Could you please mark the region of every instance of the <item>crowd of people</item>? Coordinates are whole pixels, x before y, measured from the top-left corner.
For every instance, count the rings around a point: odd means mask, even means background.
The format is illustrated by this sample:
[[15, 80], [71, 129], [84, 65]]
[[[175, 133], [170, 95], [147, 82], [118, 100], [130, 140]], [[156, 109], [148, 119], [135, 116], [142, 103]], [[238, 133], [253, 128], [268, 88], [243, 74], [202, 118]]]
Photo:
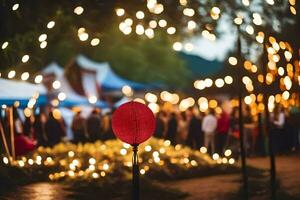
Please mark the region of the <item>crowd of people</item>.
[[[56, 110], [51, 108], [46, 112], [40, 112], [37, 114], [26, 117], [23, 121], [17, 109], [14, 107], [12, 117], [10, 115], [10, 110], [7, 109], [1, 119], [1, 123], [6, 140], [6, 141], [10, 141], [11, 129], [13, 126], [14, 130], [14, 141], [16, 155], [23, 155], [33, 150], [39, 146], [47, 146], [52, 147], [57, 144], [64, 141], [67, 130], [67, 125], [61, 114]], [[79, 111], [75, 113], [72, 121], [71, 128], [73, 135], [72, 142], [77, 143], [94, 142], [97, 140], [106, 140], [115, 138], [110, 126], [111, 116], [109, 113], [102, 115], [99, 109], [94, 109], [87, 118], [82, 117], [81, 112]], [[11, 142], [6, 142], [9, 146], [11, 149]], [[10, 122], [12, 118], [14, 123]], [[3, 141], [1, 143], [3, 146]]]
[[[161, 111], [156, 114], [156, 121], [157, 125], [154, 137], [170, 140], [173, 145], [180, 144], [188, 146], [194, 149], [199, 149], [204, 146], [211, 154], [216, 153], [223, 154], [226, 149], [234, 150], [238, 156], [240, 145], [239, 114], [237, 109], [233, 109], [231, 113], [224, 111], [216, 113], [214, 109], [209, 109], [206, 113], [196, 112], [196, 108], [190, 108], [184, 112], [174, 111]], [[48, 109], [47, 112], [39, 112], [38, 114], [27, 117], [22, 121], [16, 108], [14, 108], [12, 116], [13, 120], [15, 147], [17, 155], [25, 154], [38, 146], [47, 146], [51, 147], [63, 141], [67, 131], [67, 126], [63, 117], [52, 108]], [[299, 146], [300, 134], [300, 114], [291, 110], [287, 111], [280, 107], [276, 107], [270, 116], [270, 132], [273, 139], [272, 143], [275, 153], [282, 153], [296, 150]], [[79, 110], [75, 113], [70, 125], [73, 135], [72, 142], [76, 143], [94, 142], [98, 140], [106, 140], [115, 138], [111, 126], [111, 113], [107, 113], [102, 115], [100, 109], [94, 109], [88, 117], [84, 117]], [[268, 136], [265, 130], [263, 113], [252, 117], [249, 106], [243, 111], [244, 141], [246, 154], [249, 156], [256, 155], [267, 155]], [[1, 116], [1, 123], [8, 142], [10, 139], [11, 127], [9, 109], [7, 109], [5, 114]]]
[[[231, 149], [238, 153], [240, 148], [240, 138], [239, 113], [237, 109], [233, 109], [232, 113], [228, 113], [224, 110], [220, 113], [216, 114], [213, 109], [209, 109], [206, 114], [197, 112], [196, 113], [193, 107], [184, 112], [161, 112], [157, 113], [157, 128], [155, 134], [156, 137], [170, 140], [173, 145], [180, 144], [187, 145], [194, 149], [198, 149], [204, 146], [211, 154], [216, 153], [223, 154], [226, 149]], [[299, 148], [300, 132], [300, 115], [299, 111], [289, 110], [285, 110], [279, 106], [274, 109], [270, 116], [269, 131], [272, 137], [272, 143], [275, 153], [283, 153], [293, 151]], [[245, 151], [248, 156], [259, 155], [266, 155], [268, 152], [268, 134], [265, 129], [264, 122], [265, 121], [262, 112], [255, 116], [251, 116], [250, 108], [246, 107], [243, 111], [243, 127], [244, 132], [243, 137]]]

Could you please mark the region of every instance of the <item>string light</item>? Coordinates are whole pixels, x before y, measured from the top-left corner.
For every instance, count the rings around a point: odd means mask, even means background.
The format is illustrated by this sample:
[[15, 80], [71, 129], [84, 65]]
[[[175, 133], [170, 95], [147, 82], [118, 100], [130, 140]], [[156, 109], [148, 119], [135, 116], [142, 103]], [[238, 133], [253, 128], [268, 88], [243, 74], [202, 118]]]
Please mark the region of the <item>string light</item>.
[[167, 21], [163, 19], [161, 19], [161, 21], [160, 19], [158, 23], [161, 28], [162, 26], [162, 28], [167, 26]]
[[100, 41], [101, 40], [97, 38], [93, 38], [91, 41], [91, 46], [95, 46], [99, 45]]
[[40, 43], [40, 48], [43, 49], [47, 47], [47, 43], [48, 42], [44, 41]]
[[48, 21], [47, 27], [48, 29], [52, 29], [55, 25], [55, 22], [54, 21], [50, 21], [49, 23]]
[[167, 29], [167, 33], [171, 35], [174, 34], [175, 34], [176, 30], [177, 29], [173, 27], [170, 27]]
[[96, 103], [98, 99], [97, 98], [96, 96], [90, 96], [88, 99], [89, 103], [94, 104]]
[[42, 75], [38, 75], [34, 78], [36, 79], [34, 80], [36, 84], [40, 84], [43, 80], [43, 76]]
[[117, 16], [119, 16], [119, 17], [124, 15], [125, 14], [125, 10], [122, 8], [117, 8], [116, 11]]
[[175, 42], [173, 45], [173, 49], [176, 51], [181, 51], [183, 47], [181, 42]]
[[229, 57], [228, 60], [229, 63], [234, 66], [237, 65], [237, 61], [238, 62], [236, 58], [234, 57]]
[[16, 71], [12, 70], [8, 73], [8, 78], [11, 79], [15, 77], [16, 73]]
[[28, 80], [29, 76], [30, 76], [28, 72], [24, 72], [23, 74], [22, 72], [21, 79], [24, 81]]
[[24, 55], [21, 60], [22, 60], [23, 64], [24, 63], [28, 62], [30, 58], [29, 55]]
[[41, 34], [38, 39], [40, 43], [41, 42], [42, 42], [46, 40], [47, 38], [47, 34]]
[[6, 41], [6, 42], [3, 43], [1, 47], [3, 50], [6, 49], [9, 44], [10, 43]]
[[60, 81], [57, 80], [52, 83], [52, 87], [55, 89], [59, 89], [61, 86], [61, 85]]
[[12, 10], [15, 11], [19, 8], [19, 4], [15, 4], [12, 6]]
[[79, 6], [74, 9], [74, 13], [78, 15], [81, 15], [84, 11], [83, 7]]
[[145, 16], [143, 11], [140, 11], [136, 12], [136, 18], [139, 19], [143, 19], [144, 17]]

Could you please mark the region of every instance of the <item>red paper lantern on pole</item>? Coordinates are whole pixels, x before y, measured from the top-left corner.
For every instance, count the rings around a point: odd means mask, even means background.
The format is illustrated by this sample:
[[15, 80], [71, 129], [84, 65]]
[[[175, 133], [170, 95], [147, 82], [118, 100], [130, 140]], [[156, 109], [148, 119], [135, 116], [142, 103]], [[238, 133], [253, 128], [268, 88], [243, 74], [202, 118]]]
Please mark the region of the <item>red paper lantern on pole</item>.
[[121, 105], [114, 113], [112, 119], [112, 126], [114, 134], [122, 141], [132, 145], [137, 145], [144, 142], [151, 137], [154, 132], [156, 124], [154, 115], [152, 111], [145, 105], [141, 103], [132, 101]]
[[133, 146], [133, 157], [132, 177], [133, 175], [132, 181], [133, 187], [132, 196], [133, 200], [139, 200], [139, 174], [138, 155], [137, 153], [139, 144], [142, 143], [151, 137], [155, 130], [156, 125], [154, 116], [151, 110], [145, 105], [141, 103], [131, 101], [120, 106], [114, 113], [112, 119], [112, 128], [115, 135], [121, 140]]

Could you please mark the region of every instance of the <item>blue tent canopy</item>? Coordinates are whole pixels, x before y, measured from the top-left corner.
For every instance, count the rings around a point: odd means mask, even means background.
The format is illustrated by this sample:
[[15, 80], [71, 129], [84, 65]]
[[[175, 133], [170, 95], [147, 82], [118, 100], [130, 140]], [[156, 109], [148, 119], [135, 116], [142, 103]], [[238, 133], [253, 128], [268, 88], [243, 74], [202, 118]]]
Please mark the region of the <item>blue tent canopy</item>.
[[109, 64], [110, 63], [105, 62], [101, 63], [95, 62], [82, 55], [78, 55], [76, 59], [77, 64], [81, 67], [85, 69], [92, 70], [96, 71], [97, 75], [97, 81], [101, 86], [104, 91], [110, 91], [121, 90], [123, 86], [127, 85], [134, 89], [135, 90], [140, 90], [147, 89], [151, 88], [151, 86], [139, 83], [124, 79], [118, 76], [111, 68]]
[[44, 105], [47, 103], [47, 96], [46, 94], [47, 92], [45, 88], [42, 84], [32, 84], [27, 82], [10, 80], [0, 78], [0, 103], [1, 105], [6, 104], [4, 105], [12, 106], [17, 101], [20, 103], [19, 107], [24, 108], [26, 107], [29, 100], [30, 99], [37, 94], [39, 95], [35, 105], [39, 106]]

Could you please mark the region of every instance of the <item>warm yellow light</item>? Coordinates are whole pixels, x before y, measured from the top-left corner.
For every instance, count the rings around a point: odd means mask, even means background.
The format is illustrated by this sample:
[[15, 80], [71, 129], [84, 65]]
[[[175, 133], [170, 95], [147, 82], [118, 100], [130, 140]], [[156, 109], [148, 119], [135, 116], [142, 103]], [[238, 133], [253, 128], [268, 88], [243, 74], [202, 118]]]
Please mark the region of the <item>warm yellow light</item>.
[[83, 7], [79, 6], [74, 9], [74, 13], [78, 15], [81, 15], [84, 11]]
[[47, 38], [47, 34], [41, 34], [38, 39], [40, 43], [41, 42], [42, 42], [46, 40]]
[[144, 104], [145, 104], [145, 101], [143, 99], [139, 98], [136, 98], [132, 101], [138, 102]]
[[92, 45], [90, 46], [96, 46], [100, 43], [100, 39], [98, 38], [94, 38], [92, 39], [90, 44]]
[[233, 78], [230, 76], [226, 76], [224, 79], [226, 84], [232, 84], [233, 82]]
[[88, 40], [89, 36], [89, 34], [85, 32], [82, 33], [78, 35], [80, 40], [83, 41], [84, 41]]
[[148, 92], [150, 93], [146, 93], [145, 95], [145, 99], [149, 102], [152, 103], [156, 103], [158, 99], [156, 95], [152, 93]]
[[224, 86], [224, 80], [220, 78], [216, 80], [215, 83], [216, 87], [220, 88]]
[[28, 62], [29, 58], [30, 59], [29, 55], [24, 55], [22, 58], [22, 62], [24, 63]]
[[136, 18], [139, 19], [143, 19], [144, 17], [145, 16], [143, 11], [140, 11], [136, 12]]
[[140, 35], [144, 34], [144, 29], [143, 25], [139, 24], [136, 26], [136, 32], [139, 36]]
[[173, 27], [170, 27], [167, 29], [167, 33], [171, 35], [174, 34], [175, 34], [176, 30], [177, 29]]
[[241, 17], [237, 17], [234, 19], [234, 23], [238, 25], [241, 25], [243, 22], [243, 18]]
[[8, 78], [11, 79], [15, 77], [16, 73], [16, 71], [12, 70], [8, 73]]
[[66, 98], [66, 94], [62, 92], [61, 91], [58, 95], [58, 99], [61, 101], [64, 101]]
[[228, 60], [229, 63], [234, 66], [237, 65], [237, 61], [238, 63], [237, 58], [233, 57], [229, 57]]
[[246, 32], [250, 35], [254, 34], [254, 29], [251, 25], [247, 25], [246, 28]]
[[126, 96], [132, 96], [133, 95], [133, 91], [131, 87], [127, 85], [126, 85], [122, 87], [122, 93]]
[[161, 19], [160, 21], [159, 19], [158, 25], [163, 28], [164, 27], [168, 26], [167, 25], [167, 21], [163, 19]]
[[181, 51], [182, 50], [182, 46], [183, 47], [181, 42], [175, 42], [173, 45], [173, 49], [176, 51]]
[[25, 108], [24, 110], [24, 114], [26, 117], [30, 117], [32, 114], [32, 110], [28, 108]]
[[9, 44], [9, 41], [8, 43], [7, 41], [3, 43], [1, 47], [4, 51], [5, 47], [6, 49]]
[[194, 16], [195, 12], [194, 9], [190, 8], [186, 8], [183, 10], [183, 14], [190, 17]]
[[47, 27], [48, 29], [52, 29], [55, 25], [55, 22], [54, 21], [50, 21], [49, 23], [48, 21]]
[[154, 29], [155, 28], [157, 27], [157, 22], [155, 20], [151, 20], [149, 23], [150, 28]]
[[210, 87], [214, 84], [213, 83], [212, 79], [208, 78], [207, 77], [204, 81], [205, 87]]
[[19, 4], [17, 3], [12, 6], [12, 10], [15, 11], [19, 8]]
[[158, 113], [160, 109], [159, 105], [155, 103], [149, 103], [148, 106], [151, 110], [153, 113]]
[[125, 10], [122, 8], [117, 8], [116, 11], [117, 16], [123, 16], [125, 14]]
[[58, 120], [62, 119], [61, 118], [61, 113], [59, 109], [54, 109], [53, 112], [53, 117]]
[[242, 0], [243, 5], [247, 6], [251, 5], [250, 4], [249, 0]]
[[61, 86], [61, 85], [60, 81], [57, 80], [52, 83], [52, 87], [55, 89], [59, 89]]
[[36, 79], [34, 80], [36, 84], [38, 84], [42, 82], [43, 80], [43, 76], [42, 75], [38, 75], [34, 78]]
[[29, 76], [30, 76], [28, 72], [24, 72], [23, 74], [22, 72], [21, 79], [21, 80], [25, 81], [28, 80]]
[[47, 43], [48, 42], [44, 41], [40, 43], [40, 48], [43, 49], [47, 47]]
[[197, 25], [195, 21], [191, 20], [189, 21], [188, 22], [188, 29], [191, 30], [195, 29]]
[[98, 99], [97, 98], [96, 96], [92, 95], [91, 97], [90, 95], [88, 99], [89, 103], [94, 104], [96, 103]]
[[145, 30], [145, 34], [148, 38], [152, 39], [154, 36], [154, 30], [150, 28], [148, 28]]

